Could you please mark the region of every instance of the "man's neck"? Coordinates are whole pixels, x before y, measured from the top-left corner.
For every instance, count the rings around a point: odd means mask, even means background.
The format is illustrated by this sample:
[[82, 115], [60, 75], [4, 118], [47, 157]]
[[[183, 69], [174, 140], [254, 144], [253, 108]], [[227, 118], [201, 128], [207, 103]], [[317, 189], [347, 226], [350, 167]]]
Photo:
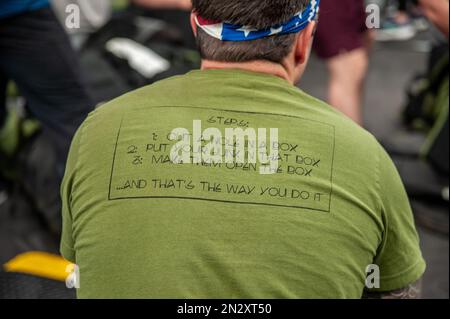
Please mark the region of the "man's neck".
[[207, 60], [203, 60], [201, 68], [202, 70], [215, 69], [223, 69], [225, 70], [230, 69], [234, 69], [247, 71], [266, 74], [273, 75], [281, 78], [287, 81], [293, 85], [294, 81], [292, 76], [288, 70], [288, 68], [286, 68], [281, 64], [274, 63], [269, 61], [255, 61], [239, 63], [234, 63], [222, 62]]

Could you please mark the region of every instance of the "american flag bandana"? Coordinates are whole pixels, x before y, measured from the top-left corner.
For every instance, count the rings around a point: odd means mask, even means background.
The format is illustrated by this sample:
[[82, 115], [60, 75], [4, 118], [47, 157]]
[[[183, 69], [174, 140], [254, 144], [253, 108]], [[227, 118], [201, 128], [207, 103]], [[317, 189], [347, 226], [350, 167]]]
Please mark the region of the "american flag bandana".
[[209, 35], [222, 41], [231, 41], [238, 42], [255, 40], [271, 36], [278, 35], [297, 33], [306, 28], [309, 23], [314, 20], [319, 10], [320, 0], [311, 0], [305, 9], [297, 14], [286, 23], [274, 26], [263, 30], [259, 30], [246, 26], [235, 25], [223, 22], [219, 22], [207, 20], [197, 15], [195, 16], [195, 20], [198, 27], [205, 31]]

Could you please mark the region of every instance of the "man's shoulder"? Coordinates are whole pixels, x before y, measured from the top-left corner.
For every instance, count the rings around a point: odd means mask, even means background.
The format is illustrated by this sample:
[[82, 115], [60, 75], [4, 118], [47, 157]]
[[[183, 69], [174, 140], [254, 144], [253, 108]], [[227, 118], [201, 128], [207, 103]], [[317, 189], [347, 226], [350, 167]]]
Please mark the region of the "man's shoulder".
[[350, 159], [364, 159], [367, 163], [368, 166], [370, 161], [372, 165], [380, 165], [381, 155], [385, 150], [379, 141], [371, 132], [357, 124], [350, 119], [343, 115], [342, 115], [340, 120], [335, 120], [336, 143], [339, 143], [338, 147], [344, 152], [348, 153]]
[[303, 110], [308, 109], [310, 113], [308, 117], [320, 124], [323, 124], [332, 127], [334, 135], [339, 147], [346, 148], [355, 153], [363, 152], [369, 149], [379, 151], [382, 146], [374, 135], [366, 129], [359, 125], [335, 108], [323, 101], [300, 90], [294, 88], [292, 92], [297, 98], [295, 103], [296, 107], [293, 109], [296, 114], [301, 117]]

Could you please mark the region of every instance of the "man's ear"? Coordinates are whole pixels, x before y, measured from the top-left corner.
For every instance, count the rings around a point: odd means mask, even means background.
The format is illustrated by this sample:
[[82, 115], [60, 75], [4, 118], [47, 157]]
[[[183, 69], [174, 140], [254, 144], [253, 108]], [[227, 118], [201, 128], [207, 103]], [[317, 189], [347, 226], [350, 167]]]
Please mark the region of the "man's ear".
[[299, 33], [296, 44], [295, 55], [296, 63], [300, 65], [305, 63], [308, 57], [314, 37], [317, 26], [317, 22], [312, 20], [308, 25], [303, 31]]
[[195, 37], [197, 37], [197, 29], [198, 27], [196, 21], [196, 14], [192, 10], [190, 17], [190, 21], [192, 30]]

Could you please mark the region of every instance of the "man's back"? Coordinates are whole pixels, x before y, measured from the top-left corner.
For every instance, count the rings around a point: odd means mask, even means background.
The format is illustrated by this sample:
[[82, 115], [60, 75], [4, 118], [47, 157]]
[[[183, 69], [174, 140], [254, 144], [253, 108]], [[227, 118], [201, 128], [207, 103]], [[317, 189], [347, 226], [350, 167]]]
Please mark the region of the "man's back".
[[[274, 76], [234, 70], [193, 71], [187, 75], [163, 81], [120, 98], [93, 112], [78, 132], [73, 144], [62, 192], [64, 204], [64, 231], [61, 250], [64, 256], [80, 266], [80, 297], [207, 298], [360, 298], [365, 287], [366, 266], [374, 263], [380, 267], [382, 292], [402, 288], [420, 278], [425, 268], [406, 195], [392, 162], [373, 137], [326, 105]], [[222, 145], [231, 144], [226, 135], [227, 129], [278, 128], [279, 142], [266, 145], [279, 151], [278, 164], [275, 174], [260, 174], [260, 164], [214, 163], [176, 164], [171, 161], [171, 149], [176, 142], [170, 134], [176, 127], [190, 131], [191, 152], [203, 129], [213, 128], [222, 133]]]

